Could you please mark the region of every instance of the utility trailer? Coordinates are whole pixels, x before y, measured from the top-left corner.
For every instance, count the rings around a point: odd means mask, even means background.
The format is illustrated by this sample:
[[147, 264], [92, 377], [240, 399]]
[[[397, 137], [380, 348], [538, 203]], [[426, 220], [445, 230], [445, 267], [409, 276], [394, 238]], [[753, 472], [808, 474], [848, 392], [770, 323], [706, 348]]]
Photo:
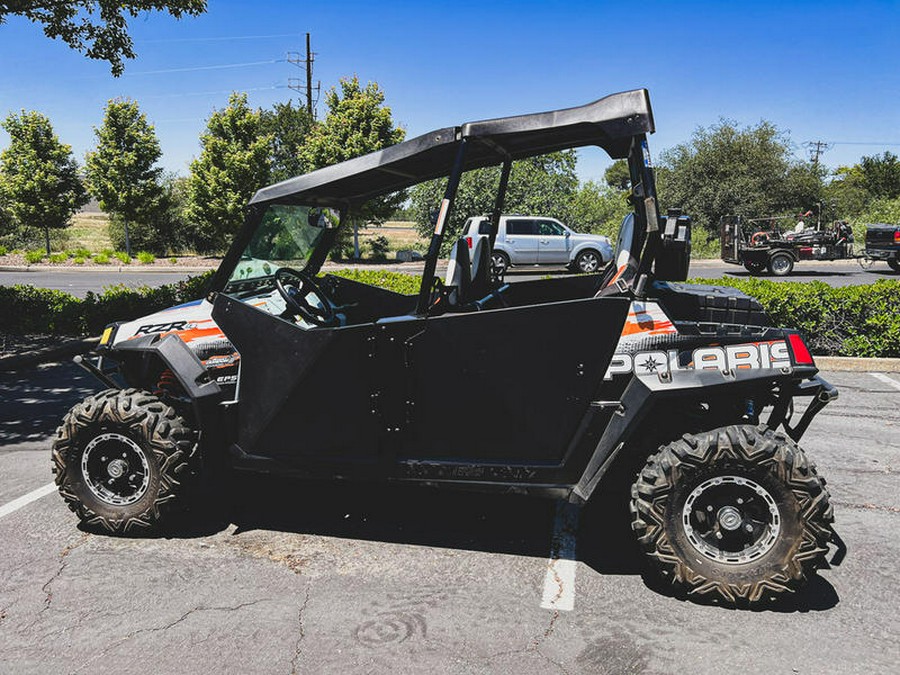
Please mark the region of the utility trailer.
[[817, 225], [813, 228], [784, 232], [780, 223], [783, 219], [777, 217], [746, 219], [740, 216], [723, 216], [718, 224], [721, 248], [721, 258], [724, 262], [743, 266], [754, 276], [761, 275], [767, 272], [775, 276], [785, 276], [791, 273], [796, 262], [811, 260], [826, 261], [855, 258], [852, 228], [845, 221], [836, 221], [827, 226]]

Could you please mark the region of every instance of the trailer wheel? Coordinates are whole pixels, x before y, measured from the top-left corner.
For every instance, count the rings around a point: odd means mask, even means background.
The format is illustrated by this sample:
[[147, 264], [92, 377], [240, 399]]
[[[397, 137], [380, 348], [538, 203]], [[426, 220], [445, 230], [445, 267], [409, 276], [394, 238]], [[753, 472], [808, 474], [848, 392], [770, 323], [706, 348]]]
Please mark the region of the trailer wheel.
[[649, 459], [632, 487], [632, 525], [641, 547], [663, 577], [679, 592], [732, 605], [761, 603], [797, 589], [817, 568], [823, 566], [833, 515], [824, 483], [799, 447], [785, 435], [760, 426], [729, 426], [696, 435], [688, 435], [664, 447]]
[[893, 258], [886, 260], [891, 269], [895, 272], [900, 273], [900, 258]]
[[771, 274], [775, 276], [786, 276], [790, 274], [793, 269], [794, 263], [793, 258], [787, 253], [776, 253], [770, 257], [768, 264], [768, 269]]
[[71, 409], [58, 429], [52, 450], [55, 479], [61, 496], [86, 525], [116, 534], [125, 534], [159, 525], [165, 517], [183, 503], [186, 492], [196, 476], [199, 462], [196, 435], [174, 409], [155, 396], [137, 389], [110, 389], [88, 398]]
[[766, 264], [764, 262], [756, 260], [745, 260], [743, 263], [744, 266], [750, 274], [755, 276], [760, 275], [764, 272], [766, 268]]

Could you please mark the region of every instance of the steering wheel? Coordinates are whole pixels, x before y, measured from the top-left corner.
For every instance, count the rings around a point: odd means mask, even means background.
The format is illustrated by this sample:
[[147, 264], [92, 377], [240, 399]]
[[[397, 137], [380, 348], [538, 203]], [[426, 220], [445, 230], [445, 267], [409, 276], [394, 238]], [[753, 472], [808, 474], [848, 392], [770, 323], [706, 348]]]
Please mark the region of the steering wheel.
[[[277, 289], [289, 308], [293, 309], [308, 322], [321, 327], [332, 326], [338, 323], [335, 307], [310, 274], [290, 268], [282, 267], [277, 270], [274, 278]], [[311, 292], [322, 306], [317, 306], [310, 303], [306, 298]], [[291, 283], [291, 277], [300, 283]]]

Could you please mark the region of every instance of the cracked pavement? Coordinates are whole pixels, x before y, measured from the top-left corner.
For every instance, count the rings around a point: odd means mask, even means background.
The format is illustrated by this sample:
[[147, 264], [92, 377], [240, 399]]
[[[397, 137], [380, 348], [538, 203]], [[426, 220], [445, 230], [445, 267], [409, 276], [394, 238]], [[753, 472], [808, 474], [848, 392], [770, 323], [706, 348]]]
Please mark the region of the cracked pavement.
[[[736, 611], [674, 599], [641, 576], [641, 566], [602, 510], [589, 506], [579, 518], [575, 607], [570, 611], [540, 609], [542, 590], [554, 541], [554, 502], [522, 498], [433, 491], [400, 486], [324, 485], [248, 476], [227, 513], [194, 513], [177, 533], [147, 538], [116, 538], [79, 531], [75, 517], [54, 493], [0, 519], [0, 673], [240, 672], [259, 673], [649, 673], [792, 672], [890, 673], [899, 661], [896, 577], [900, 551], [900, 392], [864, 373], [824, 373], [841, 391], [841, 398], [819, 415], [802, 444], [830, 482], [838, 528], [849, 549], [842, 566], [822, 571], [796, 599], [764, 611]], [[37, 371], [26, 384], [11, 376], [0, 380], [0, 391], [15, 394], [0, 407], [0, 504], [51, 481], [49, 448], [50, 421], [93, 387], [67, 365]], [[41, 388], [55, 393], [41, 400]]]

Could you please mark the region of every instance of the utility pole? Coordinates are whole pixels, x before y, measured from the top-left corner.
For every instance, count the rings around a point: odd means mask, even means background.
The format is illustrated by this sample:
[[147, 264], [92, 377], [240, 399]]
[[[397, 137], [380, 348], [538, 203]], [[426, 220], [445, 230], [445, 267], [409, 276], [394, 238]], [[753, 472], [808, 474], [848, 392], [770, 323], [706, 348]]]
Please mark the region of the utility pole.
[[805, 143], [804, 146], [808, 149], [810, 157], [814, 167], [818, 169], [819, 157], [832, 146], [830, 144], [824, 141], [819, 140], [817, 141], [810, 141]]
[[[302, 82], [300, 78], [288, 78], [288, 87], [302, 94], [305, 94], [307, 111], [311, 118], [315, 118], [315, 112], [314, 105], [317, 103], [321, 85], [321, 82], [317, 82], [314, 88], [312, 79], [313, 73], [313, 64], [315, 59], [315, 55], [311, 50], [311, 40], [310, 33], [306, 33], [306, 51], [305, 58], [301, 58], [300, 52], [289, 52], [287, 56], [287, 61], [305, 69], [305, 86]], [[313, 95], [314, 90], [316, 94], [316, 98], [314, 102]]]

